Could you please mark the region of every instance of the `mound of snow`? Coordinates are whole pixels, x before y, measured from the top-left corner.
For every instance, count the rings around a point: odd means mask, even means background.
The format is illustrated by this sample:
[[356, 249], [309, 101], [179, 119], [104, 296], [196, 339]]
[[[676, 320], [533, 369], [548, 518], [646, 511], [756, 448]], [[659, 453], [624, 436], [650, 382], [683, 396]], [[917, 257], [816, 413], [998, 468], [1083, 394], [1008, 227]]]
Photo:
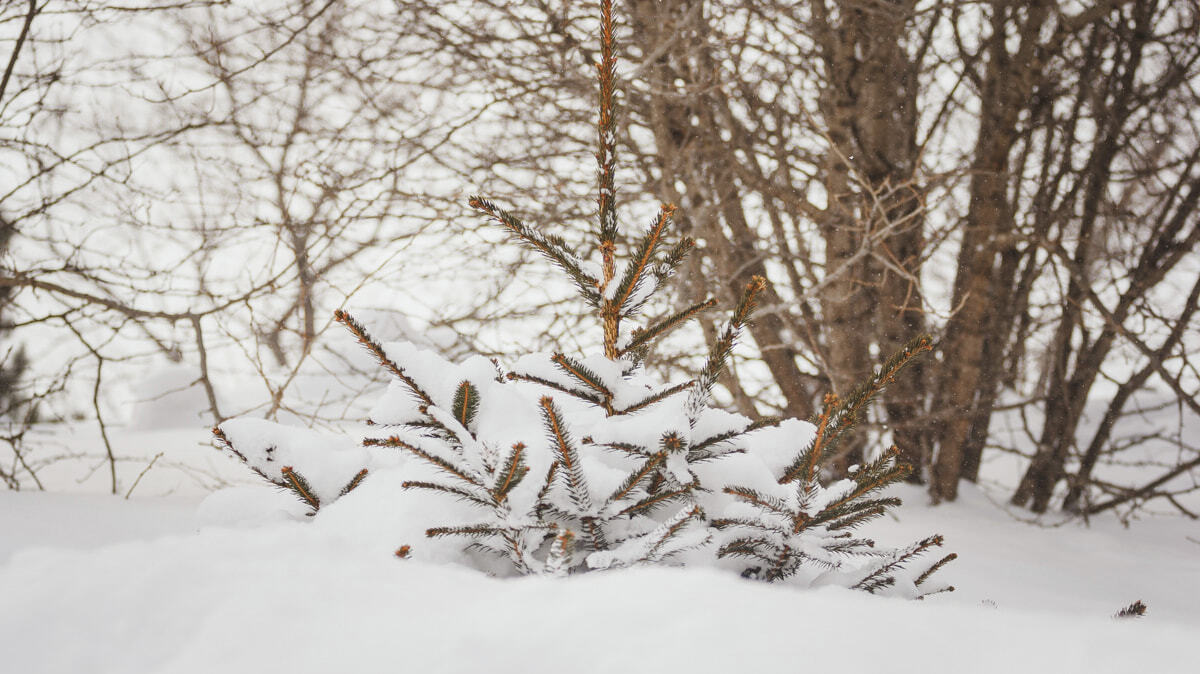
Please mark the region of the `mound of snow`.
[[[1188, 673], [1195, 671], [1196, 587], [1187, 584], [1190, 549], [1165, 547], [1184, 537], [1151, 528], [1114, 537], [1105, 528], [1044, 530], [1021, 525], [979, 502], [968, 489], [967, 503], [935, 509], [913, 508], [913, 519], [898, 528], [929, 529], [934, 518], [964, 546], [952, 580], [966, 591], [914, 603], [833, 588], [806, 591], [751, 582], [710, 569], [640, 568], [560, 580], [541, 578], [498, 580], [460, 566], [394, 558], [380, 541], [405, 542], [403, 516], [369, 519], [354, 501], [373, 497], [357, 491], [331, 505], [326, 517], [257, 523], [254, 528], [178, 526], [179, 533], [155, 540], [130, 540], [125, 529], [160, 510], [157, 503], [110, 500], [104, 530], [121, 542], [90, 550], [27, 548], [0, 569], [0, 639], [5, 671], [45, 673], [377, 672], [721, 672], [921, 672]], [[46, 545], [29, 532], [85, 520], [97, 497], [9, 493], [4, 508], [26, 501], [24, 530], [0, 517], [0, 539]], [[1151, 616], [1135, 621], [1114, 621], [1090, 604], [1119, 608], [1109, 593], [1145, 592]], [[210, 500], [201, 511], [220, 512], [222, 497], [233, 502], [270, 498], [240, 490]], [[1135, 566], [1145, 569], [1127, 588], [1105, 583], [1107, 576]], [[1073, 577], [1092, 594], [1082, 599], [1054, 591]], [[1043, 537], [1058, 539], [1062, 554], [1052, 553]], [[1155, 610], [1174, 593], [1175, 609]], [[1091, 551], [1085, 558], [1066, 554], [1077, 549]], [[414, 554], [427, 543], [413, 539]], [[1039, 579], [1022, 574], [1036, 566]], [[379, 480], [372, 489], [394, 487]]]

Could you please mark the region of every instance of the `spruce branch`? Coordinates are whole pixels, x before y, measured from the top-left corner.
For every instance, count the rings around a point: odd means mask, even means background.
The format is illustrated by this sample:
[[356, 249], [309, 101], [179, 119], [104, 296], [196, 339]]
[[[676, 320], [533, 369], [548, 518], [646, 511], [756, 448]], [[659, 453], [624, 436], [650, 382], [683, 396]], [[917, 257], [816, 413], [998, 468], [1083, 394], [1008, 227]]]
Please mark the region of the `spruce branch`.
[[389, 358], [380, 343], [373, 339], [364, 326], [352, 317], [347, 311], [337, 310], [333, 313], [336, 321], [343, 324], [355, 337], [357, 341], [375, 356], [376, 360], [403, 383], [422, 405], [431, 407], [434, 403], [432, 399], [402, 368]]
[[539, 252], [566, 273], [574, 283], [586, 302], [591, 306], [599, 307], [601, 299], [598, 291], [599, 281], [583, 271], [580, 261], [558, 237], [547, 236], [530, 227], [507, 211], [497, 206], [487, 199], [477, 196], [471, 196], [467, 203], [473, 208], [483, 213], [527, 245]]
[[533, 383], [562, 392], [587, 402], [597, 405], [602, 405], [604, 401], [593, 393], [571, 388], [554, 381], [526, 373], [510, 372], [504, 376], [510, 381], [516, 380]]
[[690, 237], [684, 237], [673, 246], [659, 264], [654, 268], [655, 286], [655, 291], [661, 288], [669, 277], [673, 274], [694, 247], [696, 242]]
[[916, 557], [932, 547], [939, 547], [944, 543], [941, 535], [934, 535], [922, 540], [892, 554], [891, 559], [886, 562], [856, 583], [851, 589], [858, 589], [873, 593], [878, 590], [895, 584], [894, 572], [902, 568]]
[[533, 573], [533, 569], [529, 565], [526, 556], [525, 545], [524, 547], [521, 535], [506, 532], [502, 536], [506, 549], [508, 557], [514, 565], [518, 572], [525, 576]]
[[[949, 553], [931, 565], [915, 579], [914, 584], [919, 587], [938, 570], [948, 563], [958, 558], [957, 553]], [[950, 586], [946, 591], [953, 591], [954, 587]], [[1143, 604], [1142, 608], [1144, 612], [1145, 608]], [[1140, 601], [1135, 603], [1140, 605]]]
[[220, 427], [213, 427], [211, 430], [218, 444], [218, 449], [226, 449], [236, 456], [240, 461], [263, 479], [281, 488], [288, 488], [287, 484], [280, 480], [273, 479], [260, 469], [249, 462], [248, 458], [234, 446], [232, 442]]
[[922, 334], [913, 338], [892, 355], [864, 382], [851, 391], [835, 408], [827, 430], [827, 437], [824, 442], [823, 455], [831, 455], [841, 438], [856, 425], [866, 407], [890, 384], [894, 382], [896, 375], [921, 354], [932, 350], [932, 338], [928, 335]]
[[594, 391], [605, 400], [611, 399], [613, 395], [612, 391], [605, 384], [599, 375], [583, 364], [561, 353], [556, 353], [550, 358], [553, 363], [570, 376]]
[[461, 500], [466, 501], [484, 507], [490, 507], [495, 504], [478, 496], [465, 489], [448, 485], [426, 481], [410, 480], [402, 483], [401, 487], [404, 489], [416, 489], [446, 493], [454, 496]]
[[774, 566], [782, 553], [780, 552], [782, 548], [767, 538], [763, 537], [743, 537], [727, 542], [717, 552], [718, 557], [744, 557], [757, 559], [770, 565]]
[[645, 447], [629, 442], [620, 442], [598, 443], [594, 442], [589, 436], [583, 439], [584, 444], [592, 445], [615, 451], [628, 456], [642, 458], [649, 458], [654, 456], [654, 452], [652, 452]]
[[[692, 522], [702, 521], [704, 517], [704, 511], [698, 506], [694, 506], [690, 509], [682, 510], [649, 535], [650, 540], [654, 542], [647, 551], [638, 561], [644, 563], [661, 561], [669, 556], [683, 551], [686, 547], [668, 548], [668, 544], [674, 539]], [[699, 545], [709, 540], [710, 535]]]
[[943, 585], [924, 592], [915, 598], [917, 600], [922, 601], [928, 597], [934, 595], [949, 592], [953, 592], [957, 589], [951, 585]]
[[711, 346], [708, 356], [695, 386], [691, 406], [695, 411], [706, 404], [710, 397], [712, 389], [726, 365], [736, 341], [742, 330], [748, 323], [757, 303], [758, 296], [765, 288], [765, 280], [760, 276], [754, 276], [746, 286], [725, 328]]
[[760, 276], [754, 276], [747, 284], [735, 308], [730, 320], [730, 324], [738, 332], [748, 324], [757, 306], [758, 297], [765, 288], [765, 279]]
[[546, 565], [546, 570], [549, 575], [560, 577], [565, 577], [569, 572], [572, 562], [575, 534], [568, 529], [563, 529], [555, 538], [550, 550]]
[[696, 383], [695, 379], [680, 384], [668, 387], [620, 410], [615, 414], [629, 414], [638, 411], [663, 400], [673, 395], [691, 389]]
[[609, 497], [609, 502], [614, 503], [622, 500], [645, 479], [653, 473], [665, 460], [666, 456], [661, 452], [652, 456], [632, 473], [625, 480]]
[[497, 504], [504, 502], [508, 495], [524, 478], [528, 474], [529, 470], [524, 461], [525, 445], [521, 443], [516, 443], [501, 469], [495, 485], [491, 492], [493, 498]]
[[538, 517], [542, 516], [544, 511], [549, 508], [547, 500], [549, 492], [553, 485], [559, 469], [559, 461], [553, 461], [548, 469], [538, 493], [536, 501], [535, 513]]
[[689, 450], [689, 460], [701, 460], [705, 457], [701, 453], [718, 444], [736, 439], [755, 430], [779, 425], [782, 421], [782, 417], [772, 417], [763, 418], [753, 422], [741, 429], [728, 431], [708, 437], [692, 445]]
[[368, 474], [368, 469], [364, 468], [357, 473], [342, 489], [339, 493], [339, 498], [346, 495], [358, 487]]
[[558, 463], [562, 465], [566, 477], [569, 496], [581, 515], [591, 514], [592, 504], [586, 481], [577, 451], [553, 399], [546, 395], [540, 399], [547, 436], [557, 456]]
[[587, 533], [591, 550], [604, 550], [608, 548], [607, 537], [602, 527], [602, 522], [599, 518], [592, 516], [585, 516], [580, 519], [582, 526]]
[[226, 449], [235, 455], [244, 463], [248, 463], [247, 457], [238, 450], [235, 447], [223, 430], [219, 427], [213, 427], [211, 431], [219, 446], [218, 449]]
[[646, 278], [652, 275], [652, 265], [656, 254], [663, 241], [663, 236], [676, 209], [674, 205], [664, 204], [633, 253], [632, 258], [625, 270], [614, 294], [614, 301], [623, 317], [633, 316], [644, 303], [649, 294], [638, 295], [638, 290]]
[[829, 506], [813, 517], [813, 525], [824, 525], [827, 529], [832, 531], [842, 529], [853, 528], [885, 513], [887, 509], [901, 505], [901, 499], [893, 497], [875, 499], [857, 499], [846, 504]]
[[313, 491], [307, 480], [290, 466], [286, 466], [281, 469], [281, 473], [286, 483], [287, 487], [303, 501], [309, 505], [314, 511], [319, 510], [321, 504], [319, 498]]
[[[833, 555], [841, 555], [846, 557], [868, 555], [879, 557], [887, 554], [874, 549], [874, 541], [863, 538], [854, 538], [846, 537], [825, 543], [823, 547], [824, 551]], [[838, 566], [837, 560], [831, 556], [830, 561], [834, 566]]]
[[652, 512], [658, 508], [673, 501], [690, 495], [691, 487], [685, 487], [677, 490], [665, 491], [651, 489], [651, 495], [624, 509], [618, 512], [619, 515], [623, 515], [644, 514]]
[[1139, 618], [1144, 616], [1148, 607], [1139, 599], [1118, 611], [1113, 617], [1118, 619], [1135, 618]]
[[599, 223], [598, 238], [602, 261], [602, 278], [600, 287], [603, 298], [599, 307], [603, 330], [604, 353], [607, 358], [616, 360], [621, 313], [620, 304], [613, 299], [611, 285], [615, 276], [615, 261], [617, 229], [615, 199], [616, 135], [614, 90], [616, 61], [611, 0], [601, 0], [601, 62], [597, 63], [599, 91], [598, 98], [597, 131], [598, 139], [596, 157], [597, 162], [598, 216]]
[[475, 472], [456, 465], [450, 461], [418, 447], [401, 439], [397, 435], [382, 439], [368, 438], [363, 440], [364, 446], [377, 446], [399, 448], [423, 460], [438, 469], [477, 488], [486, 489], [480, 480], [471, 473]]
[[611, 0], [601, 0], [601, 62], [597, 64], [599, 89], [597, 126], [598, 150], [596, 155], [598, 171], [598, 199], [599, 237], [603, 258], [605, 286], [615, 275], [613, 256], [617, 234], [615, 202], [616, 135], [614, 90], [616, 64], [614, 26]]
[[628, 344], [618, 352], [620, 356], [632, 353], [650, 345], [654, 341], [663, 336], [697, 315], [716, 306], [716, 299], [708, 299], [708, 300], [694, 304], [665, 318], [658, 322], [644, 329], [636, 330]]
[[[841, 516], [843, 507], [853, 504], [859, 499], [869, 494], [885, 487], [901, 479], [908, 474], [908, 468], [904, 466], [891, 465], [885, 470], [865, 477], [860, 480], [855, 480], [855, 487], [844, 496], [828, 504], [822, 509], [822, 513], [832, 513], [834, 517]], [[865, 471], [861, 471], [854, 476], [862, 475]], [[814, 519], [821, 517], [820, 512]]]
[[718, 530], [740, 527], [757, 530], [769, 535], [782, 537], [787, 535], [788, 532], [763, 520], [746, 517], [733, 517], [731, 518], [718, 518], [710, 521], [711, 526]]
[[764, 510], [783, 516], [790, 521], [794, 519], [795, 515], [785, 503], [779, 499], [748, 487], [738, 486], [728, 486], [723, 489], [723, 492], [731, 495], [749, 504]]
[[454, 417], [464, 428], [468, 430], [478, 410], [479, 402], [479, 391], [471, 382], [464, 380], [458, 385], [453, 402]]
[[482, 537], [502, 535], [503, 531], [495, 526], [484, 524], [470, 525], [448, 527], [434, 527], [426, 530], [426, 537], [433, 538], [448, 536], [459, 536]]
[[823, 402], [823, 408], [817, 420], [816, 431], [813, 439], [808, 445], [785, 470], [783, 475], [779, 479], [779, 484], [785, 484], [796, 481], [806, 484], [811, 482], [815, 477], [817, 468], [824, 453], [825, 448], [829, 441], [829, 428], [838, 407], [839, 399], [835, 394], [825, 394]]

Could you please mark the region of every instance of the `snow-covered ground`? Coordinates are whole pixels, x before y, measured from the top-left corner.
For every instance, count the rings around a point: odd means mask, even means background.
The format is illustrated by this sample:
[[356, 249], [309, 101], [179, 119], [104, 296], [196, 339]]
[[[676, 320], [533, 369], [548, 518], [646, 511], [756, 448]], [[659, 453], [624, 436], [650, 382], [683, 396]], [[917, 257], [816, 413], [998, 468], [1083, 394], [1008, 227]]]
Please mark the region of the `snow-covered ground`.
[[[1200, 526], [1177, 518], [1146, 519], [1127, 529], [1108, 519], [1047, 529], [1019, 522], [971, 486], [957, 504], [928, 508], [920, 491], [902, 486], [899, 519], [877, 522], [871, 533], [886, 543], [903, 543], [937, 531], [961, 557], [940, 573], [959, 590], [916, 603], [833, 588], [805, 591], [760, 584], [710, 570], [652, 569], [593, 574], [564, 581], [545, 579], [497, 580], [468, 569], [397, 559], [382, 547], [387, 517], [372, 525], [339, 520], [335, 505], [315, 521], [296, 521], [271, 508], [278, 495], [241, 488], [202, 500], [196, 495], [123, 499], [95, 494], [0, 493], [0, 672], [54, 672], [713, 672], [796, 671], [883, 672], [1196, 672], [1200, 610]], [[1137, 598], [1151, 607], [1141, 620], [1114, 620], [1109, 616]], [[239, 507], [248, 510], [247, 518], [230, 517]]]

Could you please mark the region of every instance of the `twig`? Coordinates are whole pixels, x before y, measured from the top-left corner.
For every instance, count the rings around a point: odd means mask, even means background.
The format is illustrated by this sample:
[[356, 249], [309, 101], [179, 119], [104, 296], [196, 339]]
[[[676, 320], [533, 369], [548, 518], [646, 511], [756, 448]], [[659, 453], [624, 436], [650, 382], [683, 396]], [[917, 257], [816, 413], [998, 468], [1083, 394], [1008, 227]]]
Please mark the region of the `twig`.
[[164, 455], [164, 452], [158, 452], [149, 463], [138, 475], [124, 496], [124, 500], [128, 500], [134, 490], [138, 485], [143, 476], [153, 467], [156, 461]]
[[1092, 515], [1143, 496], [1153, 495], [1155, 489], [1165, 483], [1182, 474], [1200, 466], [1200, 457], [1189, 462], [1179, 465], [1175, 469], [1139, 488], [1130, 490], [1123, 495], [1091, 507], [1086, 510], [1086, 514]]
[[22, 48], [30, 30], [33, 19], [37, 13], [36, 0], [29, 0], [29, 10], [25, 17], [22, 28], [17, 39], [8, 63], [0, 81], [0, 101], [3, 101], [3, 95], [9, 82]]
[[102, 439], [105, 446], [110, 468], [111, 486], [111, 494], [117, 494], [116, 460], [111, 443], [108, 436], [106, 425], [103, 419], [99, 397], [101, 390], [103, 358], [96, 352], [97, 362], [96, 379], [93, 391], [92, 401]]

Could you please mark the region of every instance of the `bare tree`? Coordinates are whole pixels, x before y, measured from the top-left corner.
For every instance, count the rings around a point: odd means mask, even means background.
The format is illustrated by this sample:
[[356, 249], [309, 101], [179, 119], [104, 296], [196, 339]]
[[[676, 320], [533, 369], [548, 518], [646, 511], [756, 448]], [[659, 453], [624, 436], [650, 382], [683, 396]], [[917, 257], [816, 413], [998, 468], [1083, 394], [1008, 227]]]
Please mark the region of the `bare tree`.
[[[618, 7], [621, 76], [631, 83], [617, 100], [619, 159], [637, 168], [618, 187], [631, 209], [670, 201], [698, 245], [691, 272], [721, 280], [730, 303], [751, 276], [767, 279], [752, 345], [722, 378], [723, 400], [745, 414], [811, 416], [823, 392], [846, 393], [899, 345], [923, 331], [937, 336], [938, 356], [905, 373], [826, 470], [836, 476], [884, 443], [895, 442], [936, 501], [955, 499], [960, 480], [977, 480], [992, 452], [1016, 452], [1029, 462], [1012, 501], [1040, 512], [1060, 502], [1075, 513], [1131, 507], [1155, 498], [1188, 512], [1179, 494], [1194, 487], [1197, 447], [1183, 430], [1197, 417], [1196, 296], [1200, 51], [1194, 2], [1107, 0], [1080, 5], [930, 0], [820, 0], [798, 3], [735, 0], [628, 1]], [[464, 254], [495, 241], [476, 229], [453, 185], [475, 184], [502, 201], [532, 205], [531, 220], [566, 224], [566, 239], [585, 258], [600, 255], [570, 224], [588, 222], [590, 122], [595, 3], [510, 0], [225, 3], [187, 0], [134, 7], [8, 3], [0, 14], [4, 43], [13, 47], [0, 92], [0, 211], [17, 232], [0, 285], [14, 289], [17, 331], [71, 335], [63, 360], [98, 378], [154, 351], [197, 364], [214, 420], [238, 411], [335, 417], [355, 391], [351, 365], [320, 345], [327, 314], [350, 298], [369, 306], [403, 305], [404, 312], [495, 352], [519, 340], [551, 342], [578, 318], [560, 308], [570, 291], [510, 272], [525, 266], [521, 255], [486, 260], [504, 275], [489, 277]], [[250, 375], [262, 393], [237, 409], [219, 399], [217, 379]], [[419, 279], [452, 269], [463, 284], [458, 296], [428, 299]], [[698, 289], [682, 285], [655, 311], [668, 311], [699, 302]], [[688, 365], [669, 345], [646, 362], [667, 370]], [[1136, 417], [1156, 405], [1156, 420], [1172, 409], [1176, 428], [1149, 428]], [[1158, 477], [1122, 478], [1116, 464], [1153, 466]], [[1024, 421], [1015, 440], [998, 427], [1018, 417]], [[345, 378], [337, 406], [324, 396]], [[519, 327], [552, 312], [558, 322]], [[134, 50], [116, 36], [145, 36]]]
[[[14, 49], [6, 62], [0, 108], [0, 212], [13, 243], [0, 271], [0, 290], [11, 297], [16, 336], [53, 345], [40, 353], [34, 368], [74, 379], [66, 392], [74, 410], [85, 405], [102, 436], [116, 494], [120, 448], [111, 445], [109, 427], [128, 413], [110, 408], [108, 388], [155, 357], [189, 363], [207, 400], [210, 423], [247, 411], [339, 420], [367, 381], [334, 350], [318, 348], [317, 339], [348, 296], [378, 305], [380, 296], [421, 298], [421, 280], [439, 271], [430, 250], [452, 262], [465, 221], [445, 227], [447, 205], [456, 200], [440, 186], [456, 134], [482, 111], [455, 102], [446, 71], [420, 69], [424, 45], [406, 37], [388, 2], [308, 2], [234, 3], [184, 0], [113, 6], [80, 3], [5, 5], [0, 16], [1, 37]], [[428, 308], [414, 316], [452, 323], [472, 317]]]
[[[1195, 379], [1183, 345], [1195, 341], [1194, 316], [1186, 305], [1160, 310], [1183, 269], [1195, 264], [1191, 159], [1197, 148], [1194, 115], [1163, 112], [1196, 110], [1195, 12], [1182, 3], [1112, 1], [1074, 9], [1051, 3], [870, 2], [854, 0], [801, 3], [696, 2], [628, 2], [627, 74], [635, 82], [623, 100], [623, 152], [642, 168], [642, 181], [624, 189], [680, 204], [682, 219], [703, 246], [695, 269], [737, 284], [753, 273], [768, 278], [764, 314], [752, 331], [763, 367], [748, 363], [724, 383], [742, 411], [782, 411], [807, 417], [822, 390], [846, 391], [902, 340], [927, 329], [939, 334], [940, 357], [891, 390], [875, 429], [904, 446], [908, 462], [927, 467], [934, 500], [953, 500], [960, 479], [976, 479], [1001, 397], [1020, 400], [1004, 408], [1038, 411], [1030, 469], [1014, 500], [1043, 511], [1077, 458], [1072, 445], [1087, 426], [1082, 407], [1099, 381], [1140, 391], [1152, 377], [1122, 366], [1134, 354], [1150, 363], [1166, 358], [1172, 368], [1150, 367], [1190, 415]], [[437, 48], [455, 56], [464, 72], [488, 81], [495, 99], [515, 102], [511, 131], [537, 153], [504, 155], [504, 148], [486, 146], [492, 162], [546, 161], [581, 151], [589, 131], [577, 122], [585, 67], [594, 60], [581, 36], [591, 29], [581, 4], [480, 2], [466, 21], [437, 4], [403, 3]], [[861, 441], [829, 466], [835, 473], [857, 460]], [[556, 209], [554, 194], [538, 194], [546, 210]], [[1190, 463], [1190, 448], [1168, 470]], [[1088, 483], [1082, 462], [1073, 482]], [[761, 391], [766, 375], [775, 393]]]

